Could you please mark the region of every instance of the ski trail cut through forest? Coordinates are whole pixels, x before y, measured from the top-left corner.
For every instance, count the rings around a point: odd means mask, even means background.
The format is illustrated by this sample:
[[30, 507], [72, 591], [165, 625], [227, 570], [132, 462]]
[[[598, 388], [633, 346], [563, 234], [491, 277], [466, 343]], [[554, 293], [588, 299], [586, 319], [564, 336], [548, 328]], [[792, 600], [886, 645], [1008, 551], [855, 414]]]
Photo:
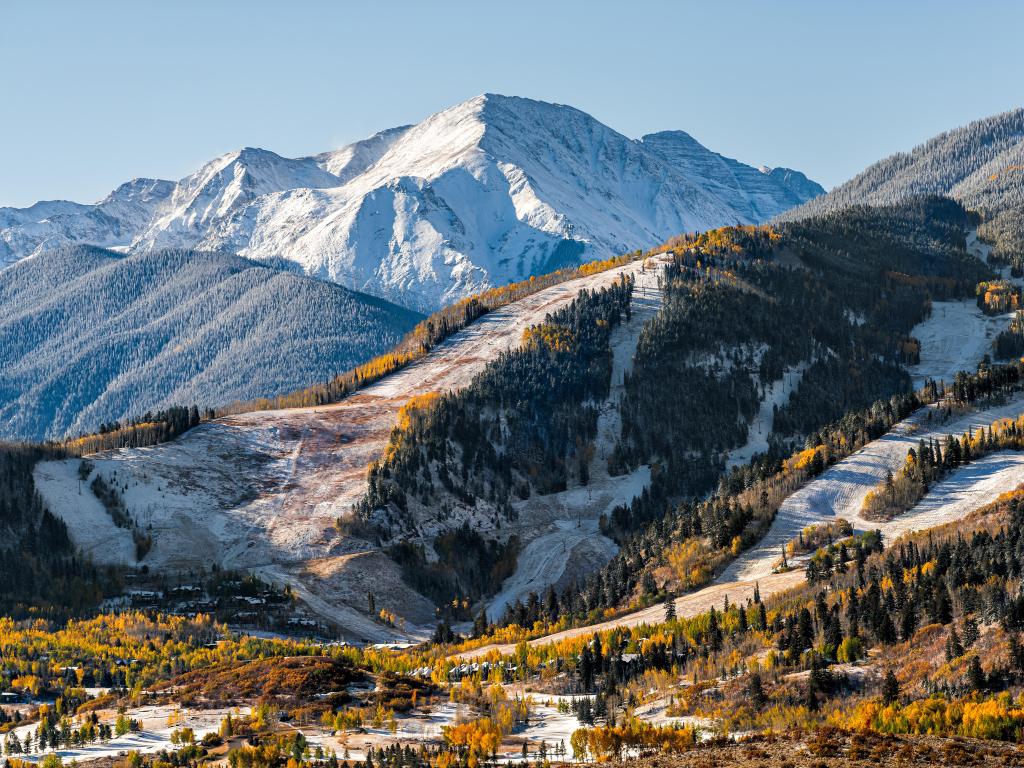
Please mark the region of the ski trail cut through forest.
[[[1015, 417], [1024, 412], [1024, 394], [1016, 394], [1006, 403], [985, 408], [973, 408], [944, 420], [936, 406], [923, 407], [881, 437], [831, 467], [785, 500], [768, 532], [757, 545], [735, 559], [711, 585], [676, 598], [677, 616], [690, 617], [723, 606], [726, 597], [733, 603], [752, 598], [755, 586], [765, 598], [803, 583], [805, 570], [798, 568], [779, 573], [772, 572], [774, 563], [781, 558], [782, 546], [808, 525], [845, 518], [858, 530], [880, 529], [887, 543], [903, 533], [956, 521], [1024, 481], [1024, 453], [1006, 452], [990, 455], [958, 470], [931, 489], [937, 496], [928, 495], [912, 510], [887, 522], [866, 521], [859, 514], [866, 493], [884, 480], [887, 471], [894, 471], [902, 465], [909, 448], [916, 448], [919, 439], [940, 438], [987, 426], [998, 419]], [[602, 623], [566, 630], [529, 641], [532, 647], [615, 628], [663, 622], [666, 607], [658, 604]], [[514, 644], [485, 646], [460, 655], [464, 659], [483, 656], [493, 650], [508, 654], [514, 651]]]
[[[1013, 317], [1013, 312], [992, 316], [983, 313], [974, 299], [933, 302], [930, 316], [911, 330], [910, 335], [920, 341], [920, 363], [906, 368], [912, 377], [915, 389], [920, 389], [928, 378], [951, 384], [956, 373], [963, 370], [973, 373], [986, 354], [992, 354], [995, 339], [1001, 331], [1008, 327]], [[992, 248], [978, 240], [977, 230], [967, 233], [967, 250], [985, 263]], [[1023, 286], [1024, 280], [1012, 277], [1007, 266], [999, 270], [1001, 278]]]
[[507, 608], [518, 600], [525, 603], [531, 591], [542, 597], [549, 585], [563, 587], [569, 569], [572, 576], [582, 576], [584, 570], [596, 570], [613, 557], [618, 547], [599, 532], [598, 521], [602, 514], [609, 515], [616, 506], [630, 503], [650, 483], [650, 468], [645, 465], [624, 476], [609, 476], [607, 463], [621, 434], [620, 400], [624, 392], [625, 377], [631, 371], [636, 347], [644, 324], [656, 315], [662, 304], [661, 281], [665, 259], [661, 254], [649, 258], [642, 270], [636, 273], [629, 322], [624, 320], [612, 332], [610, 340], [613, 361], [609, 394], [600, 405], [594, 451], [589, 463], [589, 483], [560, 492], [532, 498], [514, 505], [527, 527], [535, 527], [537, 521], [531, 521], [532, 513], [541, 508], [549, 512], [549, 517], [541, 522], [543, 533], [529, 542], [519, 554], [515, 572], [503, 583], [501, 591], [488, 603], [487, 614], [493, 620], [501, 619]]

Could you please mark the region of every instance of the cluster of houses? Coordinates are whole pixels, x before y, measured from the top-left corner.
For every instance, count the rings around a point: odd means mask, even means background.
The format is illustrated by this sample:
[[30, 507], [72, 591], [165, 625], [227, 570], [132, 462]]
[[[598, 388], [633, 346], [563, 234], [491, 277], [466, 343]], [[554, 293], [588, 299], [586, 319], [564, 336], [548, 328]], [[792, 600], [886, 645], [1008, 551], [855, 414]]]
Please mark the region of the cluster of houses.
[[133, 586], [125, 590], [123, 594], [106, 602], [106, 609], [153, 611], [184, 616], [207, 613], [218, 621], [243, 630], [259, 630], [314, 637], [329, 638], [334, 634], [327, 625], [307, 613], [291, 599], [291, 595], [270, 585], [261, 584], [255, 589], [252, 582], [234, 581], [219, 579], [208, 584], [198, 583], [187, 583], [161, 588]]

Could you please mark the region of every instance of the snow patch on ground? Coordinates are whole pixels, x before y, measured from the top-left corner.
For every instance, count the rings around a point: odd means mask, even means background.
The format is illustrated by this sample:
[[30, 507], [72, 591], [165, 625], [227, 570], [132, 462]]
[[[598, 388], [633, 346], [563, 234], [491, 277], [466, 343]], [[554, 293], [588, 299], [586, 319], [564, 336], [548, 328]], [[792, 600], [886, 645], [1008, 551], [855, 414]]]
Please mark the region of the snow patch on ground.
[[135, 565], [135, 547], [130, 531], [117, 527], [105, 508], [89, 488], [94, 473], [84, 480], [80, 480], [78, 472], [79, 462], [75, 461], [43, 462], [37, 467], [34, 477], [36, 486], [51, 510], [75, 508], [77, 521], [76, 532], [73, 536], [75, 543], [85, 556], [101, 562], [123, 565]]
[[979, 259], [987, 264], [989, 255], [991, 254], [992, 246], [981, 241], [978, 237], [977, 228], [967, 233], [966, 240], [966, 246], [967, 250], [975, 255]]
[[[417, 746], [422, 744], [439, 745], [443, 740], [442, 728], [482, 716], [473, 708], [461, 703], [445, 702], [422, 711], [396, 717], [396, 728], [393, 733], [387, 728], [365, 727], [362, 732], [348, 731], [331, 733], [318, 726], [299, 727], [311, 745], [334, 751], [341, 758], [348, 751], [349, 759], [363, 761], [369, 746], [375, 749], [396, 744]], [[550, 756], [554, 747], [563, 741], [567, 751], [571, 754], [569, 742], [572, 732], [582, 725], [572, 713], [560, 713], [557, 708], [557, 701], [571, 697], [533, 694], [529, 724], [515, 731], [506, 738], [498, 749], [498, 762], [517, 762], [522, 758], [521, 744], [526, 741], [532, 760], [536, 757], [542, 742], [546, 743]], [[506, 687], [509, 696], [515, 694]]]
[[[177, 748], [170, 741], [171, 732], [183, 728], [192, 728], [198, 741], [206, 733], [218, 731], [221, 722], [229, 713], [234, 717], [251, 712], [250, 707], [221, 708], [202, 710], [183, 708], [172, 705], [156, 705], [128, 709], [126, 715], [141, 722], [142, 730], [106, 741], [56, 750], [56, 754], [66, 763], [70, 761], [82, 762], [102, 758], [111, 758], [133, 750], [145, 754], [154, 753], [163, 750], [173, 751]], [[29, 733], [35, 734], [38, 724], [34, 723], [14, 729], [22, 743]], [[112, 723], [116, 716], [114, 712], [100, 712], [100, 721]], [[20, 756], [35, 762], [42, 758], [43, 753], [36, 752]], [[168, 720], [172, 715], [178, 718], [174, 725], [168, 725]]]
[[746, 444], [730, 452], [726, 468], [731, 469], [749, 463], [755, 455], [766, 453], [768, 449], [768, 438], [772, 431], [775, 409], [786, 405], [791, 395], [798, 387], [810, 363], [804, 362], [794, 367], [786, 369], [781, 378], [770, 383], [766, 390], [758, 412], [748, 428], [748, 436]]
[[992, 502], [1002, 494], [1015, 489], [1024, 482], [1024, 452], [1001, 452], [988, 455], [959, 468], [929, 490], [928, 494], [912, 509], [888, 522], [875, 524], [882, 532], [884, 537], [890, 542], [901, 534], [933, 527], [964, 517], [975, 510]]
[[910, 334], [921, 342], [920, 364], [908, 367], [915, 389], [922, 388], [927, 378], [951, 384], [956, 374], [961, 371], [976, 372], [978, 364], [986, 354], [990, 354], [997, 335], [1008, 326], [1013, 317], [1013, 313], [987, 317], [978, 307], [973, 299], [960, 301], [933, 301], [931, 314], [928, 319], [914, 327]]
[[[493, 620], [500, 619], [508, 608], [518, 600], [524, 601], [532, 591], [542, 596], [547, 586], [559, 583], [575, 550], [579, 548], [590, 555], [593, 568], [597, 568], [616, 554], [618, 547], [600, 533], [595, 510], [609, 510], [625, 499], [629, 500], [642, 491], [649, 481], [649, 469], [644, 469], [625, 477], [618, 488], [604, 489], [599, 497], [602, 501], [591, 507], [587, 501], [588, 489], [580, 488], [553, 495], [559, 499], [543, 498], [545, 505], [560, 505], [557, 518], [550, 522], [545, 532], [530, 541], [519, 554], [515, 572], [502, 584], [502, 589], [491, 601], [488, 607], [488, 616]], [[594, 543], [598, 550], [586, 546]], [[574, 513], [580, 516], [575, 519], [571, 518]]]
[[[996, 336], [1009, 325], [1015, 313], [987, 316], [981, 311], [974, 300], [933, 302], [931, 316], [911, 330], [911, 335], [921, 341], [920, 364], [909, 367], [915, 388], [921, 388], [927, 378], [951, 384], [955, 374], [964, 370], [973, 373], [985, 355], [991, 353]], [[966, 249], [985, 264], [993, 247], [978, 240], [976, 229], [966, 235]], [[1022, 285], [1024, 281], [1011, 277], [1009, 267], [1003, 267], [998, 270], [1002, 279]]]

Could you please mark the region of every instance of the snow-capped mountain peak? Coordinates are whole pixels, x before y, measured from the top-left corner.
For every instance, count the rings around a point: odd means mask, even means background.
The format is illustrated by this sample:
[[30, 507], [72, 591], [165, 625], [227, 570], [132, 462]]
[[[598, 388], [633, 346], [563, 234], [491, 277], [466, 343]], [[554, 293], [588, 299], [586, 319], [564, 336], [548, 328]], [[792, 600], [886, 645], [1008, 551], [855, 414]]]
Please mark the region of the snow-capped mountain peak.
[[483, 94], [439, 112], [414, 125], [390, 129], [337, 150], [292, 160], [263, 149], [246, 148], [222, 155], [177, 183], [139, 179], [122, 186], [94, 207], [68, 203], [38, 204], [31, 209], [0, 209], [0, 264], [67, 243], [86, 243], [137, 251], [169, 247], [231, 250], [254, 259], [286, 258], [310, 273], [419, 309], [431, 309], [474, 291], [584, 260], [655, 244], [674, 233], [729, 223], [763, 221], [824, 191], [801, 174], [783, 169], [759, 170], [707, 150], [685, 131], [669, 131], [631, 140], [574, 107], [494, 94]]
[[325, 170], [312, 158], [289, 159], [264, 149], [246, 147], [214, 159], [176, 185], [167, 205], [133, 246], [144, 249], [159, 247], [186, 247], [209, 238], [211, 229], [256, 199], [273, 193], [296, 188], [326, 188], [338, 186], [338, 178]]

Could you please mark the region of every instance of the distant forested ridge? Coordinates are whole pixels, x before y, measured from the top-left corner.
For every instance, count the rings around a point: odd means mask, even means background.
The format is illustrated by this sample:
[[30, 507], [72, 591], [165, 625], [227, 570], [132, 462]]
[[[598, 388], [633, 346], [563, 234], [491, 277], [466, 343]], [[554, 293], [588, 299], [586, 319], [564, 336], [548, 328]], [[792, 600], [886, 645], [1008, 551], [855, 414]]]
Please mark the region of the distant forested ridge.
[[321, 382], [394, 346], [423, 316], [385, 301], [272, 266], [221, 253], [170, 250], [126, 256], [92, 247], [71, 247], [24, 260], [3, 271], [0, 281], [0, 438], [39, 439], [97, 430], [102, 426], [179, 405], [215, 406], [238, 400], [277, 395]]
[[966, 126], [943, 133], [906, 153], [898, 153], [877, 162], [849, 181], [828, 193], [780, 215], [779, 219], [792, 221], [860, 204], [887, 205], [925, 194], [949, 195], [984, 217], [978, 234], [995, 245], [993, 255], [997, 260], [1014, 265], [1019, 270], [1024, 268], [1024, 109], [1017, 109], [972, 122]]

